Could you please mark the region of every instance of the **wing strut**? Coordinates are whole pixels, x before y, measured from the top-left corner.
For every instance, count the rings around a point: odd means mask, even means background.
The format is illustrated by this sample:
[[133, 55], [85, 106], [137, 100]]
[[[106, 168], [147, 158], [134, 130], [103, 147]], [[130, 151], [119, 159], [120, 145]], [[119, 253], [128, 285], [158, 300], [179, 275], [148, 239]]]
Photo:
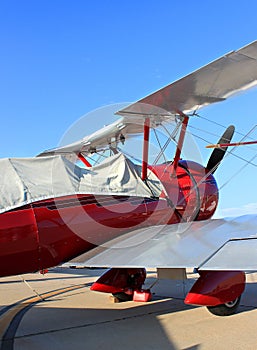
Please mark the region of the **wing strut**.
[[83, 162], [86, 167], [91, 167], [92, 166], [82, 154], [83, 153], [78, 153], [78, 158], [81, 159], [79, 160]]
[[150, 123], [150, 119], [148, 118], [146, 118], [144, 122], [144, 137], [143, 150], [142, 169], [142, 179], [143, 181], [146, 180], [147, 176], [148, 156], [149, 146]]
[[186, 115], [182, 114], [184, 118], [182, 124], [182, 125], [178, 142], [176, 152], [174, 159], [173, 166], [173, 171], [175, 172], [179, 162], [183, 145], [185, 136], [188, 123], [189, 117]]
[[[148, 158], [149, 146], [150, 124], [150, 119], [151, 118], [147, 117], [144, 122], [144, 137], [143, 148], [142, 169], [142, 173], [141, 177], [143, 181], [146, 180], [147, 176]], [[183, 145], [185, 137], [187, 127], [189, 119], [189, 117], [181, 112], [180, 113], [180, 114], [183, 118], [181, 129], [177, 146], [175, 155], [174, 160], [172, 164], [174, 173], [175, 173], [177, 167], [179, 162]]]

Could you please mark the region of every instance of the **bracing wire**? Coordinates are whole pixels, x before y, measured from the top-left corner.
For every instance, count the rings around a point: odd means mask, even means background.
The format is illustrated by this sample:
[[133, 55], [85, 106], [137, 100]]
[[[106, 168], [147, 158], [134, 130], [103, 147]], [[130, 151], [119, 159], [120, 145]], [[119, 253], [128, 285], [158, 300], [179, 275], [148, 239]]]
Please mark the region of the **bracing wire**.
[[[201, 119], [208, 121], [208, 122], [221, 127], [225, 129], [226, 129], [226, 125], [225, 127], [224, 125], [217, 122], [209, 119], [205, 117], [204, 116], [197, 113], [194, 113], [194, 117], [195, 116]], [[244, 137], [246, 136], [242, 133], [238, 131], [236, 131], [234, 132], [240, 136]], [[249, 137], [249, 139], [253, 140], [253, 138]], [[207, 133], [210, 133], [206, 131], [204, 131]], [[192, 126], [189, 127], [193, 128]]]

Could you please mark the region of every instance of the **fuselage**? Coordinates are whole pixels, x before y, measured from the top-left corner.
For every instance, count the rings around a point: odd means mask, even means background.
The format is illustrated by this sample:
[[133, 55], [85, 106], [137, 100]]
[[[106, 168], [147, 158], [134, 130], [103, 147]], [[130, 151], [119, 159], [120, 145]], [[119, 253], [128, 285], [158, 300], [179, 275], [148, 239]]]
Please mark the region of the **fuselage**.
[[218, 203], [218, 189], [214, 177], [203, 166], [191, 161], [179, 161], [175, 174], [171, 164], [165, 164], [148, 167], [157, 175], [163, 186], [163, 190], [159, 198], [146, 198], [131, 196], [112, 196], [102, 195], [94, 196], [89, 193], [77, 195], [72, 195], [38, 201], [0, 214], [0, 276], [13, 275], [37, 271], [58, 265], [110, 240], [134, 229], [163, 224], [175, 224], [181, 222], [210, 219], [214, 213]]

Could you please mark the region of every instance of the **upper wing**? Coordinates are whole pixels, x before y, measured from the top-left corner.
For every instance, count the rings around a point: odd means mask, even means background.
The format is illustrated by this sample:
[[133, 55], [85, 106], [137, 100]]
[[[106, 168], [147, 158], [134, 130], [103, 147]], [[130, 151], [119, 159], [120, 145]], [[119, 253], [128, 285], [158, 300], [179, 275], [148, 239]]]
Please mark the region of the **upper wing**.
[[[124, 137], [127, 138], [139, 134], [143, 134], [144, 123], [144, 119], [137, 117], [132, 118], [128, 117], [122, 117], [113, 123], [104, 127], [93, 133], [74, 143], [65, 146], [59, 147], [42, 152], [37, 156], [46, 156], [59, 154], [63, 155], [67, 155], [73, 153], [77, 154], [79, 153], [88, 154], [96, 151], [107, 146], [115, 146], [119, 142], [124, 142]], [[168, 121], [174, 121], [175, 119], [174, 115], [167, 113], [165, 115], [151, 116], [150, 119], [151, 125], [150, 123], [151, 128], [155, 128], [159, 126], [161, 122]]]
[[245, 90], [257, 84], [257, 41], [254, 42], [236, 51], [231, 52], [165, 87], [121, 110], [116, 114], [123, 115], [142, 115], [155, 114], [157, 107], [172, 113], [182, 113], [186, 114], [194, 111], [204, 106], [212, 103], [221, 101], [240, 91]]
[[95, 151], [95, 150], [124, 140], [123, 136], [129, 136], [142, 133], [144, 120], [147, 115], [151, 120], [151, 127], [155, 129], [162, 121], [174, 120], [174, 116], [182, 113], [186, 114], [214, 102], [222, 101], [235, 93], [249, 88], [257, 84], [257, 41], [252, 43], [236, 51], [231, 52], [188, 75], [157, 91], [152, 94], [121, 110], [116, 113], [124, 117], [75, 143], [42, 152], [39, 156], [58, 154], [82, 153], [87, 154]]
[[210, 270], [256, 270], [257, 262], [257, 215], [248, 215], [233, 219], [216, 219], [198, 222], [160, 226], [155, 226], [131, 232], [90, 251], [71, 261], [71, 264], [82, 264], [86, 266], [109, 267], [156, 267], [179, 268], [196, 268]]

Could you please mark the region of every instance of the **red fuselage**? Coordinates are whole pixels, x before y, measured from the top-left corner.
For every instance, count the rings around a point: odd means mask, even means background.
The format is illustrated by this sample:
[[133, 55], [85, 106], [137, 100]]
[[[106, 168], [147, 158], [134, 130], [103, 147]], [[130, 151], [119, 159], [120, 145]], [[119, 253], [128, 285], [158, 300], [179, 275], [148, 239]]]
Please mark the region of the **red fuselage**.
[[204, 220], [211, 218], [217, 206], [218, 200], [218, 190], [213, 174], [207, 174], [207, 170], [199, 164], [192, 162], [180, 161], [174, 176], [173, 166], [167, 164], [152, 166], [151, 170], [157, 175], [165, 188], [159, 198], [147, 198], [123, 196], [95, 196], [87, 193], [43, 200], [0, 214], [0, 276], [13, 275], [37, 271], [60, 264], [133, 229], [162, 224], [173, 224], [185, 221]]

